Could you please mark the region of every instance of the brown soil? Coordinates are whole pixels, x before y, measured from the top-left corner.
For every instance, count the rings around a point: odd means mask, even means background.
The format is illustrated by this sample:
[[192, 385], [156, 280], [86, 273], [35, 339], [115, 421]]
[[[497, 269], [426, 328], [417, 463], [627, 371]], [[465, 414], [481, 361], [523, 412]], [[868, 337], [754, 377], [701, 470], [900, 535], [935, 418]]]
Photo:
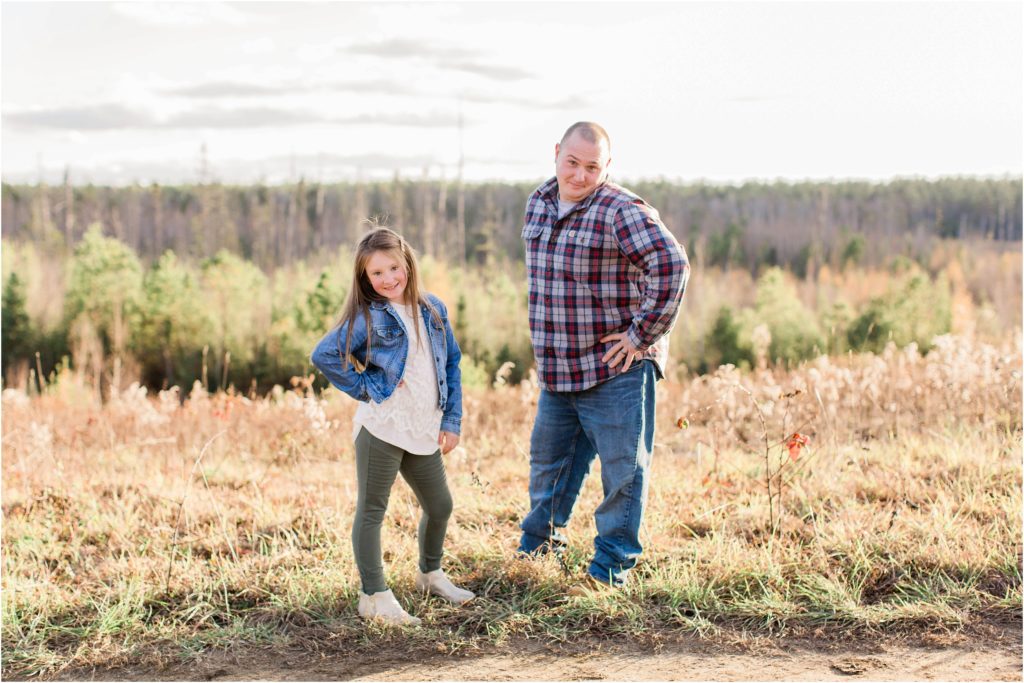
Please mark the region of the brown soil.
[[516, 681], [520, 680], [573, 681], [600, 680], [625, 681], [871, 680], [1022, 681], [1022, 635], [1020, 623], [989, 628], [972, 634], [930, 635], [896, 641], [862, 640], [853, 642], [811, 638], [738, 638], [731, 642], [711, 643], [694, 638], [657, 643], [616, 643], [606, 640], [567, 644], [551, 644], [534, 640], [514, 641], [505, 647], [451, 655], [437, 654], [417, 657], [398, 651], [348, 653], [257, 649], [206, 654], [187, 664], [64, 671], [57, 680], [245, 680]]

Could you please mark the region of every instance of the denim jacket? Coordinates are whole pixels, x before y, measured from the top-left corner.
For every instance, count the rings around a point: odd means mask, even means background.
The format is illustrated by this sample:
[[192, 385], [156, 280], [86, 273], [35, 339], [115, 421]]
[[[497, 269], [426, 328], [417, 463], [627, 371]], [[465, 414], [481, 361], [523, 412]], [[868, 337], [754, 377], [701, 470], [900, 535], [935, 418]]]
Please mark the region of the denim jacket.
[[[351, 359], [342, 359], [348, 326], [342, 325], [333, 329], [322, 338], [311, 354], [311, 361], [335, 387], [359, 401], [381, 403], [390, 397], [404, 376], [410, 334], [389, 302], [371, 302], [369, 309], [373, 337], [370, 346], [370, 362], [366, 363], [367, 331], [364, 318], [360, 315], [352, 322]], [[440, 430], [456, 434], [461, 432], [462, 398], [460, 363], [461, 353], [448, 320], [446, 306], [435, 296], [428, 293], [427, 297], [441, 318], [440, 324], [431, 316], [426, 306], [420, 306], [435, 363], [438, 385], [439, 409], [443, 412]], [[411, 336], [415, 344], [415, 331]]]

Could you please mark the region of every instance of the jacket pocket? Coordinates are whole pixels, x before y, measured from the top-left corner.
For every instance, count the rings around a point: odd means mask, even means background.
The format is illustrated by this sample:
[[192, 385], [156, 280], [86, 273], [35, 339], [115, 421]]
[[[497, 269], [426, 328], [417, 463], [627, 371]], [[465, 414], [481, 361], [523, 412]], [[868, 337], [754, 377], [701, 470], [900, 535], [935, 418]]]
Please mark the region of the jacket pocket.
[[569, 275], [578, 282], [596, 282], [607, 275], [607, 271], [615, 264], [617, 253], [608, 249], [606, 242], [606, 233], [599, 230], [574, 228], [568, 230], [562, 240], [562, 250], [566, 254], [565, 265]]
[[546, 226], [542, 223], [526, 223], [523, 228], [521, 235], [522, 239], [527, 240], [536, 239], [543, 231]]
[[393, 349], [397, 347], [404, 335], [403, 329], [396, 325], [375, 327], [373, 333], [373, 343], [379, 348]]

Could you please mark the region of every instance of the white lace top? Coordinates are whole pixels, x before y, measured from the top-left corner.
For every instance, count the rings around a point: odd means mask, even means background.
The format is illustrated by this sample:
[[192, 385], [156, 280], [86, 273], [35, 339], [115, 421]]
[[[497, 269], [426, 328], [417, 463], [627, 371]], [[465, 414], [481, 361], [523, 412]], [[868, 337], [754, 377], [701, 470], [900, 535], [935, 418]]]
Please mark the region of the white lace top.
[[359, 404], [353, 420], [353, 439], [357, 436], [360, 428], [364, 427], [375, 437], [417, 455], [429, 455], [439, 449], [438, 441], [442, 412], [439, 408], [438, 384], [434, 362], [423, 316], [419, 316], [419, 344], [413, 326], [412, 307], [394, 306], [406, 330], [409, 346], [403, 381], [388, 399], [378, 404], [371, 401]]

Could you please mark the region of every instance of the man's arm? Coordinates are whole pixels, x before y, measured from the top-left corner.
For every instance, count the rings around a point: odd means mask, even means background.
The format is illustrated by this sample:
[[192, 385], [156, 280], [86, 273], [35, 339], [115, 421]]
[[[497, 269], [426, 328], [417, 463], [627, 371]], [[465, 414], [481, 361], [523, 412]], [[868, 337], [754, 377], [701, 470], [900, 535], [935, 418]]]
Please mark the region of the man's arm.
[[616, 214], [613, 230], [621, 251], [628, 260], [643, 273], [645, 282], [644, 297], [625, 336], [635, 351], [644, 351], [670, 330], [678, 315], [690, 270], [686, 252], [660, 220], [655, 210], [638, 200], [624, 207]]

